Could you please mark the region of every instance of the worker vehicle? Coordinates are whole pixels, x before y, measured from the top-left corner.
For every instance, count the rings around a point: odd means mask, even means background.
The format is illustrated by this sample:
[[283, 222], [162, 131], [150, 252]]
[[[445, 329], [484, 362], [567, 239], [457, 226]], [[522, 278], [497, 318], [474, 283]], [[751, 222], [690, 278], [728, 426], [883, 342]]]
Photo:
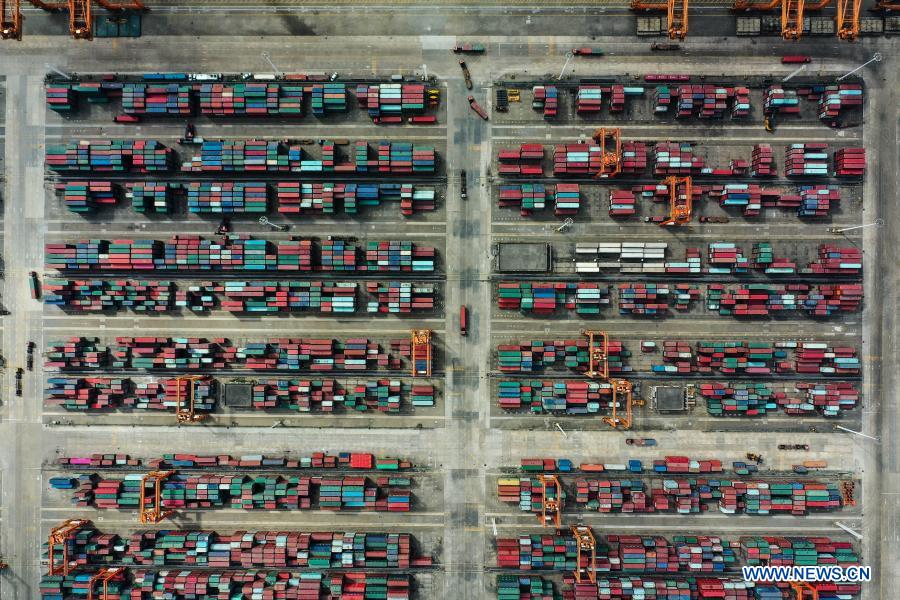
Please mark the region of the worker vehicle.
[[479, 115], [483, 120], [487, 121], [489, 117], [486, 111], [476, 102], [474, 97], [470, 95], [467, 98], [471, 109]]
[[677, 51], [681, 49], [680, 44], [676, 43], [652, 43], [650, 47], [651, 51]]
[[470, 72], [466, 63], [464, 59], [459, 59], [459, 64], [462, 70], [464, 76], [466, 88], [469, 90], [473, 89], [473, 85]]
[[521, 101], [520, 90], [516, 88], [510, 88], [507, 95], [508, 97], [508, 101], [518, 103]]
[[639, 446], [641, 447], [646, 446], [657, 446], [657, 441], [652, 438], [626, 438], [626, 445]]
[[217, 229], [216, 234], [219, 235], [226, 235], [231, 232], [232, 229], [230, 217], [225, 216], [221, 221]]
[[573, 56], [593, 56], [598, 57], [604, 55], [604, 51], [598, 47], [581, 47], [579, 48], [573, 48], [571, 52]]
[[429, 88], [426, 92], [427, 99], [429, 107], [437, 107], [440, 101], [440, 89], [436, 88]]
[[21, 397], [23, 394], [23, 379], [24, 371], [20, 366], [16, 371], [15, 380], [16, 380], [15, 395]]
[[141, 122], [138, 116], [126, 114], [121, 114], [114, 117], [114, 123], [127, 123], [132, 124]]
[[746, 453], [746, 458], [751, 461], [755, 462], [757, 464], [763, 464], [764, 460], [762, 456], [758, 454], [750, 452]]
[[766, 131], [772, 133], [775, 131], [774, 124], [774, 119], [770, 116], [766, 116], [764, 119], [764, 126]]
[[467, 198], [467, 173], [465, 169], [460, 171], [460, 195], [461, 199], [466, 200]]
[[468, 332], [468, 310], [466, 305], [462, 305], [460, 309], [460, 335], [467, 336]]
[[809, 444], [779, 444], [778, 447], [779, 450], [800, 450], [809, 451]]
[[811, 62], [811, 57], [806, 55], [786, 55], [781, 58], [782, 64], [805, 64]]
[[31, 297], [34, 299], [40, 299], [41, 295], [40, 282], [36, 271], [30, 271], [30, 281], [29, 279]]
[[698, 218], [700, 223], [729, 223], [730, 221], [729, 217], [725, 216], [702, 216]]

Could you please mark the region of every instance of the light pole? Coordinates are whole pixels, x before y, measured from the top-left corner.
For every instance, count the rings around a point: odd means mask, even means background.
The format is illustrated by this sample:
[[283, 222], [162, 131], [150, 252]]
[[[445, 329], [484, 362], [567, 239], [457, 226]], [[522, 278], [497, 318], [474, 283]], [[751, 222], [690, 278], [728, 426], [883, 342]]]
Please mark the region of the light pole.
[[423, 71], [423, 81], [427, 81], [428, 77], [427, 64], [424, 64], [424, 62], [422, 66], [421, 64]]
[[264, 216], [259, 217], [258, 221], [261, 225], [268, 226], [276, 230], [281, 231], [285, 231], [289, 228], [287, 226], [275, 224], [268, 220], [268, 218]]
[[570, 61], [573, 57], [574, 55], [570, 52], [569, 51], [566, 55], [566, 60], [560, 73], [558, 80], [561, 80], [567, 68]]
[[558, 422], [554, 423], [555, 427], [559, 430], [566, 439], [568, 438], [568, 435]]
[[862, 540], [863, 536], [859, 533], [848, 527], [840, 522], [834, 522], [834, 525], [838, 527], [851, 535], [858, 540]]
[[859, 431], [855, 431], [844, 427], [839, 425], [835, 425], [835, 429], [837, 429], [865, 438], [875, 441], [876, 443], [880, 443], [880, 438], [876, 437], [865, 434]]
[[805, 63], [785, 77], [782, 81], [785, 82], [791, 79], [802, 72], [808, 67]]
[[268, 63], [271, 67], [273, 71], [277, 74], [279, 71], [278, 69], [271, 59], [271, 58], [268, 52], [261, 52], [262, 56]]
[[68, 80], [72, 80], [71, 76], [57, 68], [49, 63], [45, 63], [45, 67]]
[[837, 79], [837, 81], [840, 81], [863, 68], [873, 62], [880, 62], [883, 58], [881, 53], [876, 52], [872, 57], [872, 58], [861, 65], [850, 71]]
[[884, 223], [883, 219], [880, 218], [869, 224], [867, 224], [842, 228], [833, 227], [828, 230], [831, 233], [837, 234], [841, 234], [849, 231], [871, 227], [881, 227]]

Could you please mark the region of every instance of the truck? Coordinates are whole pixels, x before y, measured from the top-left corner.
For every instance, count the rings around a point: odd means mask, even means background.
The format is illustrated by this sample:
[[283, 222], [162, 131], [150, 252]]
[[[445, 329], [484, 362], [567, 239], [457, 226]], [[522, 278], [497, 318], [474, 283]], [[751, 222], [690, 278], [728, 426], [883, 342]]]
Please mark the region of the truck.
[[114, 123], [127, 123], [132, 124], [140, 122], [140, 118], [135, 115], [125, 114], [121, 114], [114, 117]]
[[473, 85], [470, 72], [464, 59], [459, 59], [459, 64], [462, 70], [464, 76], [466, 88], [469, 90], [473, 89]]
[[460, 171], [460, 196], [462, 200], [467, 200], [467, 173], [465, 169]]
[[26, 367], [28, 371], [33, 371], [34, 367], [34, 358], [35, 342], [29, 341], [27, 344], [27, 348]]
[[23, 380], [24, 370], [20, 367], [16, 369], [15, 382], [15, 392], [16, 396], [21, 397], [23, 394]]
[[467, 98], [471, 109], [479, 115], [483, 120], [487, 121], [489, 117], [486, 111], [476, 102], [474, 97], [470, 95]]
[[657, 42], [651, 44], [651, 51], [677, 51], [681, 48], [680, 44], [674, 43], [663, 43]]
[[602, 48], [596, 47], [580, 47], [578, 48], [573, 48], [571, 52], [573, 56], [588, 56], [599, 57], [604, 55]]
[[31, 297], [34, 299], [40, 299], [41, 295], [40, 282], [36, 271], [30, 271], [30, 275], [29, 280]]
[[457, 54], [463, 53], [464, 54], [481, 54], [485, 53], [485, 45], [478, 43], [468, 44], [457, 45], [453, 47], [453, 52]]
[[782, 64], [805, 64], [811, 62], [811, 57], [806, 55], [786, 55], [781, 58]]
[[460, 336], [467, 336], [468, 332], [468, 310], [466, 305], [462, 305], [460, 308]]

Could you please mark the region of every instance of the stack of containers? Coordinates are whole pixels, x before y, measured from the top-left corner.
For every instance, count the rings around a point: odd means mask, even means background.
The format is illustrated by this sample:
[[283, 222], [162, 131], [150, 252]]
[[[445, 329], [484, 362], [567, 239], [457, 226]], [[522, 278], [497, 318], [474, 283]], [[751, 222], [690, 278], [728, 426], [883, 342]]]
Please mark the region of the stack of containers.
[[[497, 346], [499, 369], [504, 372], [532, 372], [559, 367], [581, 372], [588, 369], [588, 343], [586, 339], [572, 340], [546, 341], [536, 340], [526, 344], [501, 344]], [[631, 372], [631, 367], [624, 364], [624, 359], [630, 356], [619, 341], [609, 341], [607, 362], [610, 373], [620, 373]]]
[[557, 176], [577, 175], [589, 175], [599, 172], [601, 165], [601, 150], [599, 146], [588, 144], [567, 144], [554, 146], [554, 160], [553, 174]]
[[[727, 102], [734, 98], [735, 92], [734, 88], [721, 87], [710, 84], [690, 84], [677, 87], [678, 100], [676, 117], [689, 117], [695, 114], [701, 118], [721, 118], [727, 109]], [[749, 90], [744, 94], [749, 101]], [[747, 110], [749, 110], [749, 102], [747, 102]]]
[[346, 87], [344, 83], [327, 82], [329, 83], [318, 83], [311, 86], [311, 105], [313, 114], [317, 116], [323, 116], [329, 113], [338, 112], [344, 112], [347, 110]]
[[844, 247], [828, 244], [819, 245], [817, 260], [809, 264], [810, 272], [818, 274], [859, 274], [862, 269], [862, 252], [858, 247]]
[[661, 142], [654, 145], [654, 174], [663, 176], [670, 175], [692, 175], [699, 174], [705, 167], [703, 158], [694, 155], [691, 143]]
[[814, 373], [822, 375], [858, 375], [860, 370], [860, 360], [854, 347], [829, 347], [827, 343], [805, 342], [793, 343], [781, 342], [782, 345], [792, 344], [796, 349], [795, 371], [799, 373]]
[[391, 281], [392, 282], [366, 282], [366, 290], [375, 299], [367, 303], [367, 312], [372, 313], [408, 314], [414, 312], [431, 311], [434, 307], [434, 288], [432, 284]]
[[136, 212], [145, 213], [152, 212], [160, 214], [167, 214], [170, 210], [170, 205], [172, 184], [164, 182], [143, 181], [126, 184], [126, 196], [131, 202], [132, 207]]
[[542, 111], [545, 120], [552, 120], [557, 116], [559, 95], [558, 94], [558, 88], [555, 86], [546, 86], [542, 85], [533, 87], [533, 97], [532, 108]]
[[581, 115], [586, 116], [595, 115], [599, 113], [601, 109], [602, 95], [601, 87], [596, 85], [579, 85], [576, 94], [576, 111]]
[[92, 180], [90, 181], [77, 181], [55, 184], [55, 189], [62, 192], [63, 200], [67, 209], [73, 212], [86, 213], [92, 212], [99, 206], [113, 206], [117, 203], [117, 199], [112, 182]]
[[734, 99], [732, 109], [732, 118], [740, 118], [749, 116], [750, 112], [750, 90], [746, 87], [734, 87]]
[[799, 98], [796, 90], [792, 89], [786, 89], [779, 85], [774, 85], [766, 88], [764, 95], [764, 115], [789, 114], [795, 114], [799, 115], [800, 111]]
[[501, 149], [498, 154], [499, 166], [499, 174], [504, 175], [543, 176], [543, 168], [542, 164], [544, 152], [542, 144], [521, 144], [519, 148], [511, 149]]
[[45, 367], [64, 370], [70, 368], [77, 369], [81, 368], [98, 369], [106, 365], [108, 358], [108, 349], [99, 345], [97, 338], [71, 337], [63, 341], [49, 342], [45, 354]]
[[787, 147], [785, 154], [785, 176], [816, 177], [825, 177], [829, 176], [828, 165], [827, 143], [821, 142], [803, 143], [792, 144]]
[[324, 271], [355, 271], [357, 268], [357, 247], [353, 244], [337, 239], [331, 239], [321, 243], [321, 256], [320, 268]]
[[77, 105], [77, 96], [74, 92], [71, 85], [67, 84], [55, 84], [46, 88], [46, 93], [47, 103], [50, 109], [60, 113], [66, 113], [73, 112]]
[[733, 243], [723, 242], [716, 242], [708, 244], [708, 260], [709, 266], [707, 271], [712, 274], [746, 273], [750, 266], [750, 261], [742, 253], [741, 249]]
[[609, 215], [612, 217], [622, 217], [634, 215], [636, 212], [636, 206], [634, 193], [629, 190], [610, 190], [609, 201]]
[[775, 257], [774, 251], [770, 242], [755, 242], [752, 248], [752, 260], [754, 268], [759, 269], [763, 269], [766, 274], [791, 274], [796, 272], [796, 264], [788, 259]]
[[225, 300], [221, 301], [221, 306], [224, 310], [235, 312], [267, 313], [313, 311], [324, 313], [354, 313], [356, 309], [356, 283], [346, 282], [333, 282], [295, 281], [243, 281], [205, 282], [201, 284], [206, 289], [224, 294]]
[[838, 186], [834, 185], [805, 185], [799, 187], [799, 194], [801, 199], [801, 203], [797, 210], [798, 217], [825, 217], [830, 215], [832, 211], [840, 203], [840, 190]]
[[728, 384], [718, 382], [700, 383], [699, 393], [706, 400], [707, 412], [714, 416], [735, 416], [742, 417], [763, 416], [776, 408], [775, 400], [776, 396], [769, 387], [762, 383], [745, 383], [739, 382]]
[[724, 207], [733, 206], [738, 206], [742, 208], [742, 214], [745, 216], [758, 216], [763, 204], [763, 191], [757, 184], [739, 183], [730, 183], [728, 184], [711, 186], [708, 192], [710, 198], [718, 199], [719, 204]]
[[577, 214], [580, 207], [580, 189], [579, 184], [573, 184], [559, 183], [552, 189], [551, 193], [555, 202], [554, 213], [557, 216], [564, 216]]
[[521, 310], [527, 313], [550, 314], [560, 307], [575, 311], [581, 315], [599, 315], [600, 305], [609, 304], [608, 287], [596, 283], [536, 282], [500, 283], [498, 290], [498, 307], [502, 309]]
[[864, 176], [866, 167], [865, 148], [841, 148], [834, 153], [834, 176], [839, 177], [843, 177], [860, 178]]
[[123, 172], [130, 171], [145, 173], [170, 170], [174, 162], [174, 152], [155, 140], [111, 140], [107, 141], [86, 141], [70, 142], [65, 146], [47, 146], [46, 162], [49, 169], [56, 171], [119, 171]]
[[45, 388], [45, 404], [49, 406], [57, 406], [70, 411], [81, 411], [104, 410], [122, 406], [130, 389], [130, 381], [123, 379], [50, 377]]
[[751, 154], [751, 169], [750, 174], [754, 177], [767, 177], [776, 175], [776, 167], [774, 161], [774, 157], [773, 150], [770, 144], [755, 144]]
[[419, 115], [425, 113], [425, 84], [395, 84], [383, 83], [378, 85], [359, 85], [356, 89], [357, 100], [360, 107], [366, 109], [370, 117], [386, 122], [397, 122], [405, 115]]
[[497, 575], [497, 596], [498, 600], [544, 600], [548, 598], [554, 598], [554, 587], [553, 583], [540, 577], [509, 575]]
[[192, 90], [191, 86], [176, 83], [164, 84], [124, 83], [122, 87], [122, 110], [127, 114], [144, 115], [188, 115], [192, 114], [191, 94]]
[[140, 312], [163, 312], [173, 309], [175, 299], [173, 282], [167, 281], [96, 280], [69, 280], [47, 279], [44, 286], [44, 300], [46, 304], [61, 306], [74, 311], [107, 311], [128, 308]]
[[498, 388], [498, 403], [503, 410], [519, 410], [525, 408], [536, 414], [555, 413], [559, 412], [570, 415], [586, 415], [606, 412], [610, 407], [612, 392], [611, 384], [589, 381], [566, 380], [562, 381], [520, 380], [499, 381]]
[[824, 121], [829, 121], [837, 119], [842, 111], [849, 106], [861, 106], [863, 103], [863, 89], [861, 84], [848, 83], [850, 84], [838, 84], [826, 86], [819, 100], [819, 118]]
[[282, 144], [278, 141], [254, 140], [226, 140], [221, 141], [204, 141], [200, 150], [200, 156], [196, 155], [182, 164], [181, 170], [192, 172], [206, 172], [281, 171], [289, 170], [288, 155], [282, 153]]
[[219, 213], [223, 214], [246, 213], [260, 213], [264, 214], [268, 211], [267, 188], [265, 182], [189, 182], [187, 186], [187, 201], [188, 211], [192, 213]]
[[618, 285], [619, 295], [618, 305], [620, 315], [666, 316], [669, 312], [670, 290], [669, 284], [645, 283], [624, 283]]
[[499, 207], [516, 207], [520, 209], [520, 214], [523, 216], [531, 215], [533, 211], [546, 208], [547, 185], [536, 183], [521, 183], [519, 184], [501, 184], [499, 188]]

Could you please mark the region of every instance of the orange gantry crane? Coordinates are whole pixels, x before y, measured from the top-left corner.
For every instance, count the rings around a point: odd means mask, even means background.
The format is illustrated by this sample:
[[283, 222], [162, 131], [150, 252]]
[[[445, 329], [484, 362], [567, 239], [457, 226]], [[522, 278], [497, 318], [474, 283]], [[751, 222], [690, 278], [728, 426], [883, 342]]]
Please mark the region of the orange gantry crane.
[[836, 22], [837, 34], [839, 38], [844, 40], [853, 41], [857, 39], [860, 31], [859, 19], [862, 0], [836, 0], [837, 4], [837, 11]]
[[[611, 401], [612, 411], [611, 416], [603, 417], [603, 421], [615, 429], [620, 426], [624, 429], [631, 429], [633, 422], [633, 406], [643, 406], [643, 400], [633, 399], [633, 385], [628, 380], [609, 377], [609, 368], [608, 364], [609, 346], [608, 336], [606, 332], [593, 330], [585, 330], [581, 333], [588, 337], [588, 369], [584, 374], [591, 379], [599, 379], [610, 384], [612, 388], [612, 397]], [[625, 417], [619, 416], [618, 409], [620, 401], [624, 401]]]
[[668, 187], [669, 195], [669, 215], [668, 219], [660, 223], [661, 226], [680, 226], [690, 223], [692, 216], [693, 189], [692, 184], [692, 179], [690, 176], [682, 177], [670, 176], [662, 182]]
[[[195, 382], [204, 378], [204, 376], [196, 375], [190, 376], [180, 376], [175, 379], [176, 383], [176, 418], [179, 423], [192, 423], [199, 422], [205, 419], [207, 415], [195, 413]], [[182, 404], [182, 382], [187, 381], [187, 395], [186, 402]]]
[[430, 377], [432, 374], [432, 355], [431, 330], [423, 329], [411, 331], [411, 351], [412, 373], [413, 377], [422, 376]]
[[[786, 40], [798, 40], [802, 37], [804, 16], [806, 11], [814, 11], [824, 9], [832, 0], [821, 0], [811, 3], [807, 3], [803, 0], [770, 0], [760, 3], [755, 3], [751, 0], [734, 0], [732, 10], [736, 12], [756, 11], [763, 12], [773, 10], [780, 7], [782, 12], [781, 19], [782, 37]], [[859, 7], [862, 0], [853, 0], [855, 4], [855, 11], [851, 6], [847, 7], [845, 23], [848, 30], [854, 30], [856, 33], [841, 35], [840, 6], [839, 13], [838, 35], [843, 39], [854, 39], [858, 35], [859, 19]]]
[[665, 3], [660, 3], [648, 2], [645, 0], [631, 0], [631, 9], [635, 11], [664, 11], [667, 13], [668, 25], [668, 34], [670, 39], [674, 39], [685, 40], [688, 30], [688, 16], [689, 0], [669, 0]]
[[0, 0], [0, 39], [12, 39], [21, 40], [21, 23], [20, 0]]
[[[49, 575], [68, 575], [71, 567], [69, 557], [68, 545], [67, 543], [72, 534], [91, 523], [87, 520], [81, 519], [69, 519], [51, 530], [48, 539], [48, 552], [49, 562], [48, 571]], [[62, 563], [58, 565], [56, 559], [56, 547], [61, 545]]]
[[[92, 0], [67, 0], [60, 2], [46, 2], [42, 0], [29, 0], [31, 4], [41, 9], [53, 12], [68, 10], [69, 14], [69, 27], [70, 35], [75, 39], [93, 40], [93, 23]], [[0, 8], [2, 8], [2, 21], [0, 21], [0, 38], [21, 40], [21, 21], [20, 0], [0, 0]], [[110, 11], [135, 10], [147, 10], [141, 0], [128, 0], [120, 3], [107, 0], [96, 0], [99, 5]]]
[[554, 475], [540, 475], [539, 480], [542, 486], [542, 509], [539, 518], [543, 526], [547, 526], [551, 521], [557, 529], [561, 526], [562, 498], [562, 486], [558, 478]]
[[[582, 525], [572, 525], [571, 531], [577, 542], [577, 559], [576, 568], [574, 572], [575, 582], [580, 583], [586, 579], [592, 583], [596, 583], [596, 540], [590, 527]], [[586, 558], [588, 563], [583, 567]]]
[[817, 588], [808, 582], [795, 582], [793, 581], [789, 583], [796, 596], [795, 595], [796, 600], [804, 600], [807, 598], [805, 592], [809, 591], [811, 595], [807, 597], [812, 600], [819, 600], [819, 594]]
[[[163, 509], [161, 495], [162, 483], [169, 477], [175, 473], [175, 471], [152, 471], [143, 476], [140, 494], [140, 522], [143, 524], [157, 524], [173, 513], [175, 511]], [[148, 485], [152, 490], [152, 496], [147, 496]]]
[[88, 589], [87, 600], [95, 600], [95, 595], [94, 591], [98, 583], [102, 584], [102, 590], [98, 600], [110, 600], [108, 586], [110, 581], [122, 576], [125, 571], [124, 567], [119, 567], [111, 568], [102, 566], [98, 572], [91, 576], [88, 583]]
[[620, 173], [622, 162], [621, 139], [620, 129], [616, 128], [598, 128], [594, 133], [592, 137], [601, 149], [601, 158], [600, 167], [595, 176], [597, 178], [607, 178], [614, 177]]

